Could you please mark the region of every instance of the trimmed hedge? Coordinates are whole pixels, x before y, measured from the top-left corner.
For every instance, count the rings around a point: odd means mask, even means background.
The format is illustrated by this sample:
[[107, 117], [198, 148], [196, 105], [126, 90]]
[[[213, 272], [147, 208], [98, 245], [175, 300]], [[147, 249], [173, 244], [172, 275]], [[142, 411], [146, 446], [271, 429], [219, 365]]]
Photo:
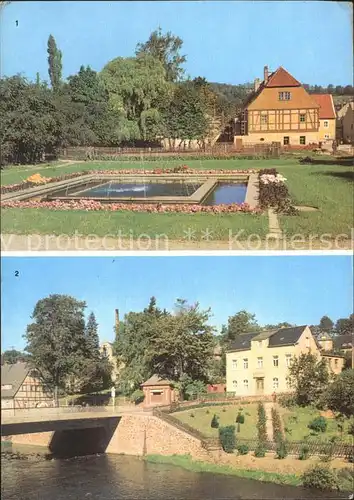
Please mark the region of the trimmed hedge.
[[220, 442], [224, 451], [227, 453], [232, 453], [235, 451], [236, 447], [235, 426], [234, 425], [230, 425], [228, 426], [224, 426], [219, 428], [219, 436]]

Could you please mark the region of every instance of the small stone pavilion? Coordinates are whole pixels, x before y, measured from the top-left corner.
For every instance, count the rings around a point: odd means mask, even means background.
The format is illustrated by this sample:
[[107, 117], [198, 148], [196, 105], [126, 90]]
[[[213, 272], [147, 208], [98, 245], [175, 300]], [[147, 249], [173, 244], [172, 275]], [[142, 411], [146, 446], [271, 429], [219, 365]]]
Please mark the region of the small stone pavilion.
[[144, 401], [143, 405], [146, 407], [151, 407], [161, 405], [169, 405], [177, 400], [177, 394], [173, 386], [172, 382], [162, 379], [157, 375], [155, 374], [146, 381], [141, 386], [144, 393]]

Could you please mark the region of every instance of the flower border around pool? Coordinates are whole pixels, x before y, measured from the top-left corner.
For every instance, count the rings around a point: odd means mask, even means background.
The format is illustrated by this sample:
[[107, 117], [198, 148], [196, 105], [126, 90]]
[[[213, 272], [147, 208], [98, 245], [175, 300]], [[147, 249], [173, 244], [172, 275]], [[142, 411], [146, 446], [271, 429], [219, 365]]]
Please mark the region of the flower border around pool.
[[[53, 210], [64, 210], [68, 211], [72, 210], [95, 211], [123, 211], [138, 212], [161, 213], [231, 213], [240, 212], [257, 214], [262, 211], [257, 207], [252, 207], [247, 203], [225, 205], [207, 206], [196, 203], [196, 204], [153, 203], [149, 204], [141, 203], [131, 203], [127, 204], [122, 202], [102, 203], [96, 200], [22, 200], [11, 199], [2, 201], [1, 208], [43, 208]], [[4, 186], [1, 189], [2, 194], [18, 192], [22, 192], [27, 189], [37, 187], [51, 183], [93, 175], [103, 176], [108, 175], [131, 176], [140, 176], [144, 175], [155, 176], [161, 176], [168, 174], [188, 176], [191, 175], [249, 175], [254, 174], [258, 171], [254, 169], [242, 170], [207, 170], [191, 169], [186, 166], [169, 169], [140, 170], [136, 169], [114, 170], [94, 170], [77, 172], [57, 177], [46, 178], [36, 174], [22, 183]]]

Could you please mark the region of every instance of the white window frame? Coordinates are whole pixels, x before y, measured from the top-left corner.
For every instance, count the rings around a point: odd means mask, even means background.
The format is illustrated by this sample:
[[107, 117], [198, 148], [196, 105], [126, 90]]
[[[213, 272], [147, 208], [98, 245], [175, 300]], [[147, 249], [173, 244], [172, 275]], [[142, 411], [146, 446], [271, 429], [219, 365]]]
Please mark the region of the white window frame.
[[273, 366], [275, 367], [279, 367], [279, 357], [280, 356], [276, 355], [274, 356], [273, 357]]
[[324, 128], [328, 128], [329, 127], [329, 123], [328, 120], [325, 120], [324, 123]]
[[286, 354], [285, 357], [285, 363], [287, 367], [290, 367], [292, 362], [292, 355], [290, 354]]
[[233, 390], [236, 390], [237, 388], [237, 380], [233, 380], [232, 383]]
[[278, 389], [279, 387], [279, 379], [276, 377], [274, 377], [273, 380], [273, 389]]
[[257, 360], [257, 367], [259, 368], [263, 368], [263, 357], [258, 357]]
[[243, 382], [244, 388], [248, 390], [249, 386], [249, 384], [248, 379], [247, 379], [243, 380]]
[[237, 359], [232, 359], [232, 369], [235, 370], [237, 369]]
[[243, 365], [244, 369], [248, 369], [249, 364], [248, 362], [248, 358], [244, 358], [243, 361]]
[[305, 123], [306, 121], [306, 113], [300, 113], [300, 117], [299, 120], [301, 123]]

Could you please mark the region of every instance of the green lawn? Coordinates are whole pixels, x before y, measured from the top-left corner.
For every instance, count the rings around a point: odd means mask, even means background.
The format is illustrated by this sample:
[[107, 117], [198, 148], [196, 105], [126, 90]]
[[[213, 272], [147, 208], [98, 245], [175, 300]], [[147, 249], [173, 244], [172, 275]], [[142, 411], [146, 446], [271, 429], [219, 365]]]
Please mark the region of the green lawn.
[[246, 439], [257, 438], [257, 430], [256, 426], [257, 422], [257, 404], [251, 403], [243, 406], [237, 405], [229, 405], [213, 407], [207, 407], [172, 413], [174, 417], [196, 429], [208, 437], [218, 437], [218, 429], [212, 428], [211, 423], [214, 413], [219, 417], [219, 422], [220, 426], [233, 425], [237, 428], [237, 425], [235, 421], [240, 408], [242, 408], [242, 413], [245, 417], [245, 421], [244, 424], [240, 424], [240, 432], [236, 434], [238, 437]]
[[[302, 408], [296, 407], [298, 408], [289, 410], [284, 408], [280, 409], [283, 419], [286, 439], [290, 441], [303, 441], [306, 439], [313, 441], [320, 441], [327, 442], [334, 436], [350, 444], [353, 444], [353, 437], [348, 434], [349, 422], [347, 419], [345, 422], [344, 429], [342, 437], [337, 427], [337, 421], [334, 419], [327, 418], [327, 428], [326, 432], [315, 433], [306, 426], [316, 417], [320, 416], [320, 412], [314, 409], [306, 407]], [[287, 428], [289, 432], [286, 431]]]
[[[4, 209], [2, 216], [2, 232], [21, 234], [54, 234], [75, 235], [75, 231], [84, 236], [93, 234], [100, 237], [110, 234], [116, 236], [120, 233], [128, 238], [136, 239], [142, 234], [147, 234], [155, 240], [156, 235], [163, 234], [172, 240], [188, 241], [185, 231], [190, 230], [192, 235], [191, 241], [205, 241], [205, 231], [210, 231], [210, 240], [228, 240], [230, 229], [233, 236], [242, 230], [238, 240], [243, 241], [252, 233], [263, 240], [268, 232], [268, 215], [258, 216], [250, 214], [155, 214], [120, 212], [91, 212], [79, 211], [65, 212], [42, 209]], [[274, 167], [288, 179], [287, 184], [295, 204], [313, 206], [320, 209], [316, 212], [303, 212], [297, 216], [279, 216], [280, 225], [288, 240], [296, 234], [316, 239], [321, 235], [329, 233], [325, 240], [333, 240], [339, 234], [350, 236], [352, 226], [353, 202], [353, 168], [349, 165], [331, 164], [331, 160], [323, 159], [321, 164], [311, 165], [301, 165], [295, 157], [269, 160], [191, 160], [182, 162], [195, 169], [257, 169]], [[68, 173], [78, 171], [114, 169], [148, 169], [172, 167], [181, 164], [181, 160], [172, 160], [150, 161], [142, 162], [86, 162], [62, 166], [44, 166], [37, 169], [22, 167], [15, 167], [1, 171], [1, 181], [2, 185], [20, 182], [34, 173], [39, 173], [45, 176], [58, 176]]]

